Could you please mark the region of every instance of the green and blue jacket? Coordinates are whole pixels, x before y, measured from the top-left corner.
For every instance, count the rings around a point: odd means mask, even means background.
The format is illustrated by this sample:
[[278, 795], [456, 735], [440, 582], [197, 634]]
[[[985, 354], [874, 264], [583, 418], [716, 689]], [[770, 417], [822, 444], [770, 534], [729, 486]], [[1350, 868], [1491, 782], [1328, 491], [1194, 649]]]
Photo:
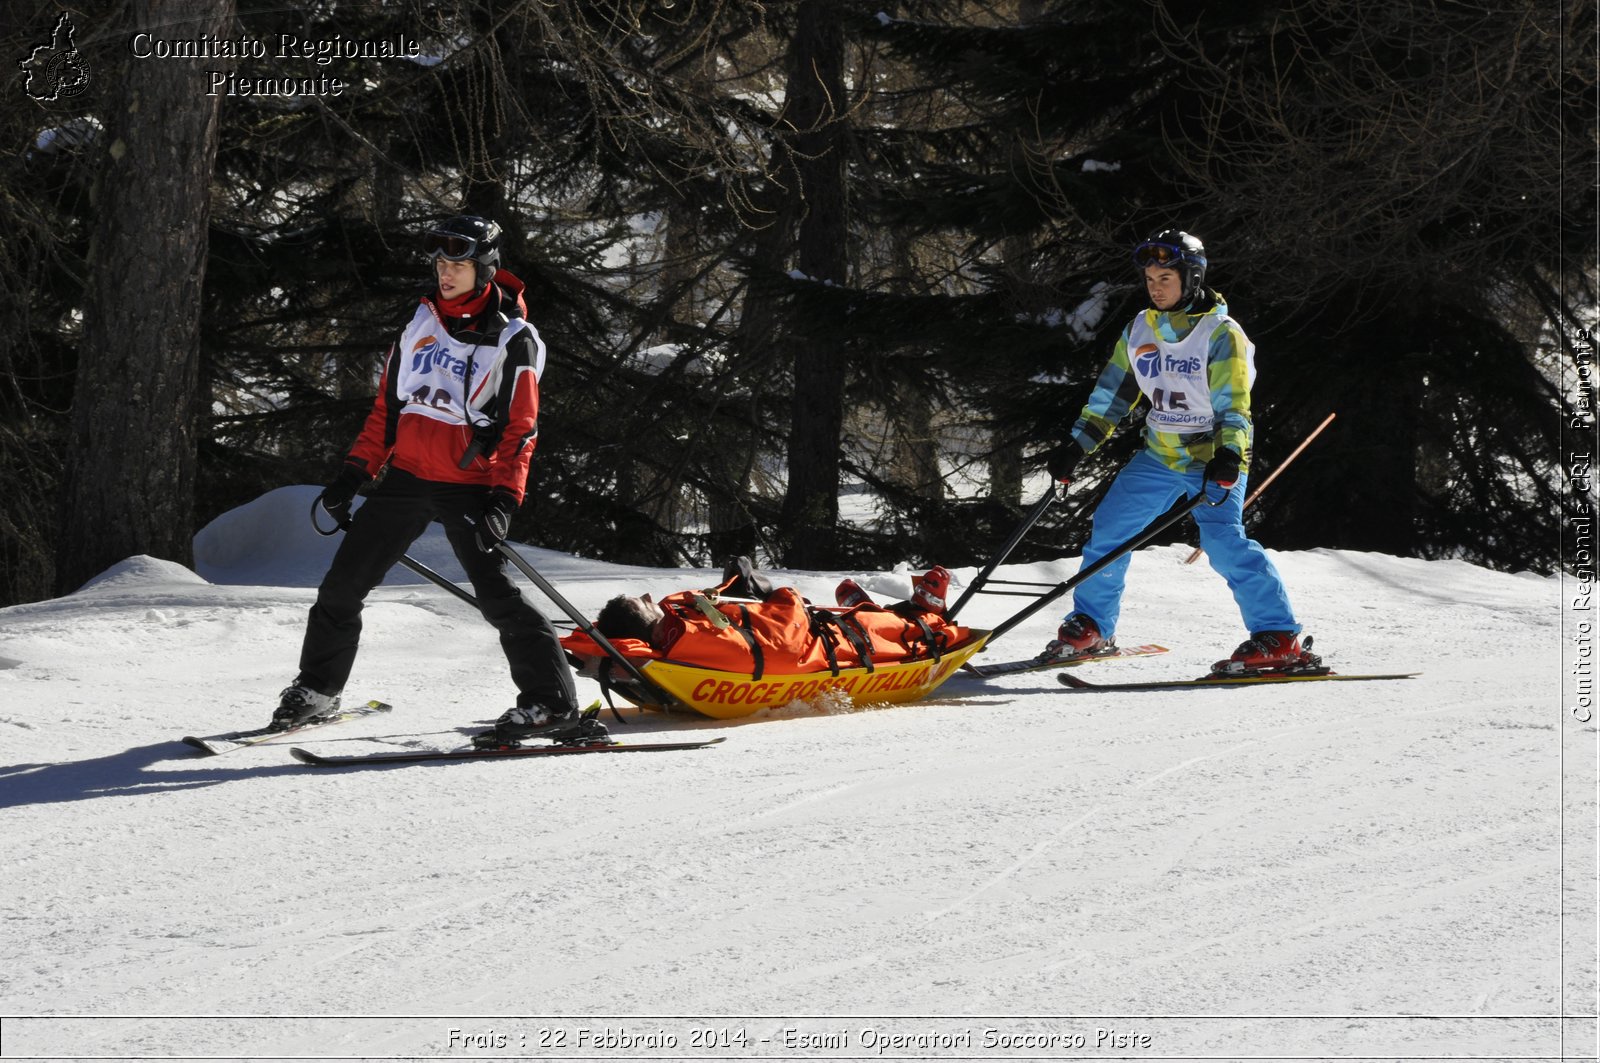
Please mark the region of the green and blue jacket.
[[1219, 445], [1237, 451], [1247, 469], [1253, 432], [1249, 393], [1255, 377], [1254, 346], [1238, 323], [1230, 317], [1221, 293], [1214, 293], [1214, 305], [1200, 312], [1144, 310], [1125, 327], [1072, 431], [1072, 438], [1087, 453], [1094, 453], [1141, 401], [1149, 403], [1144, 432], [1146, 450], [1177, 472], [1206, 463]]

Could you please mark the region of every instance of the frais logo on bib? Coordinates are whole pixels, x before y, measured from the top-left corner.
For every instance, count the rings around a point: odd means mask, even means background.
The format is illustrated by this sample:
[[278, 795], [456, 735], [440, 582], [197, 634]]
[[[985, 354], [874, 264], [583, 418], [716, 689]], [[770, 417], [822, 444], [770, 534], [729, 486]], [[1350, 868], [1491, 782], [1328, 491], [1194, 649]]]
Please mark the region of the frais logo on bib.
[[1203, 367], [1203, 360], [1194, 356], [1179, 356], [1169, 352], [1164, 354], [1157, 344], [1143, 344], [1136, 349], [1133, 359], [1137, 375], [1146, 378], [1152, 378], [1167, 374], [1192, 375], [1198, 373]]
[[1144, 344], [1136, 349], [1133, 359], [1136, 371], [1141, 377], [1154, 377], [1160, 373], [1161, 353], [1159, 347], [1154, 344]]
[[464, 378], [466, 365], [465, 361], [455, 356], [433, 335], [427, 335], [420, 340], [412, 347], [412, 360], [411, 369], [414, 374], [425, 375], [430, 374], [436, 368], [440, 368], [458, 380]]

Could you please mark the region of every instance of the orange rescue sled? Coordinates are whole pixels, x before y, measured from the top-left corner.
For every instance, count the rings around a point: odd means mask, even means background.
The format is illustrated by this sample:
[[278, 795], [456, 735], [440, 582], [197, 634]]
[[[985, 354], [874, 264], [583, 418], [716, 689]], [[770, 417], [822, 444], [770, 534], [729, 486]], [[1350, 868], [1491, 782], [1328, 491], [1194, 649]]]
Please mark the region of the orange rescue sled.
[[[645, 678], [683, 705], [714, 719], [746, 718], [765, 708], [780, 707], [796, 700], [808, 700], [829, 691], [841, 691], [857, 705], [913, 702], [927, 697], [985, 645], [990, 632], [970, 628], [965, 638], [942, 651], [937, 659], [929, 657], [878, 663], [871, 668], [841, 666], [836, 673], [830, 670], [795, 673], [767, 672], [754, 679], [750, 673], [720, 671], [658, 655], [642, 642], [627, 639], [611, 640]], [[617, 670], [605, 651], [584, 633], [575, 631], [562, 639], [563, 646], [579, 664], [580, 674], [597, 679], [635, 705], [660, 707], [660, 699], [626, 673]]]

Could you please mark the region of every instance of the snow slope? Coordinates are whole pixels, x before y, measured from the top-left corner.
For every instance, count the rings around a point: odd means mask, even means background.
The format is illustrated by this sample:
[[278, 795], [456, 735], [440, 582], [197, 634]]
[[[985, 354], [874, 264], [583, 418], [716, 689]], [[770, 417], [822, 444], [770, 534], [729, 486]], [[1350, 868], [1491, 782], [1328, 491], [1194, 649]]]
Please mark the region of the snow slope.
[[[288, 488], [224, 516], [197, 537], [197, 572], [149, 558], [131, 558], [70, 597], [0, 610], [0, 904], [0, 1058], [421, 1058], [1594, 1058], [1594, 725], [1573, 726], [1561, 707], [1561, 590], [1558, 580], [1336, 550], [1275, 554], [1318, 650], [1340, 671], [1423, 671], [1417, 680], [1172, 693], [1076, 693], [1043, 672], [984, 682], [962, 673], [924, 704], [849, 713], [796, 704], [733, 723], [628, 712], [623, 736], [728, 734], [727, 744], [700, 752], [327, 771], [300, 766], [271, 744], [218, 758], [197, 757], [178, 737], [263, 723], [293, 670], [306, 611], [333, 545], [305, 527], [312, 488]], [[510, 704], [491, 629], [450, 595], [402, 571], [372, 595], [351, 696], [392, 701], [395, 714], [305, 737], [340, 753], [392, 743], [456, 745]], [[1122, 638], [1174, 646], [1166, 657], [1086, 666], [1086, 678], [1175, 678], [1198, 674], [1244, 635], [1221, 579], [1174, 547], [1140, 551], [1132, 568]], [[525, 548], [530, 560], [590, 616], [610, 594], [708, 585], [714, 573], [626, 568]], [[848, 574], [884, 598], [909, 593], [909, 574], [784, 573], [816, 601]], [[1052, 607], [981, 659], [1029, 655], [1054, 628]], [[1018, 599], [978, 597], [963, 619], [993, 625], [1017, 609]], [[1069, 559], [1002, 570], [1007, 578], [1061, 580], [1077, 570]], [[441, 537], [429, 535], [412, 554], [447, 573], [456, 571]]]

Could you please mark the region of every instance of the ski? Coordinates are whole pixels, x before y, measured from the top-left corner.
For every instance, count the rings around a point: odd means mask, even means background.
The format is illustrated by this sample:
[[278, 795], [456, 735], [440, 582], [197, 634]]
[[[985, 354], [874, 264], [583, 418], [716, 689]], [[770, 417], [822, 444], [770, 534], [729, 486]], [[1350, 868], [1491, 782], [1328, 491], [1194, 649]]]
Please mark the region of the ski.
[[205, 737], [185, 736], [180, 741], [208, 755], [218, 755], [259, 744], [314, 728], [327, 726], [392, 710], [389, 704], [374, 700], [361, 705], [343, 709], [330, 716], [287, 729], [275, 729], [269, 727], [230, 732]]
[[963, 668], [983, 678], [1061, 667], [1070, 667], [1102, 660], [1110, 660], [1157, 655], [1169, 652], [1166, 647], [1152, 644], [1138, 646], [1114, 647], [1106, 651], [1086, 654], [1040, 655], [1032, 658], [985, 664], [965, 663]]
[[1176, 689], [1196, 689], [1214, 687], [1233, 687], [1319, 681], [1366, 681], [1410, 679], [1422, 673], [1362, 674], [1343, 674], [1325, 670], [1314, 670], [1309, 672], [1245, 675], [1210, 675], [1188, 680], [1111, 683], [1091, 683], [1065, 672], [1058, 675], [1058, 681], [1073, 690], [1107, 692], [1130, 691], [1150, 691]]
[[303, 764], [328, 767], [451, 761], [507, 759], [599, 753], [654, 752], [708, 748], [726, 741], [726, 735], [711, 739], [694, 741], [628, 743], [611, 741], [491, 748], [466, 747], [450, 750], [416, 750], [328, 756], [298, 747], [290, 747], [289, 754]]

